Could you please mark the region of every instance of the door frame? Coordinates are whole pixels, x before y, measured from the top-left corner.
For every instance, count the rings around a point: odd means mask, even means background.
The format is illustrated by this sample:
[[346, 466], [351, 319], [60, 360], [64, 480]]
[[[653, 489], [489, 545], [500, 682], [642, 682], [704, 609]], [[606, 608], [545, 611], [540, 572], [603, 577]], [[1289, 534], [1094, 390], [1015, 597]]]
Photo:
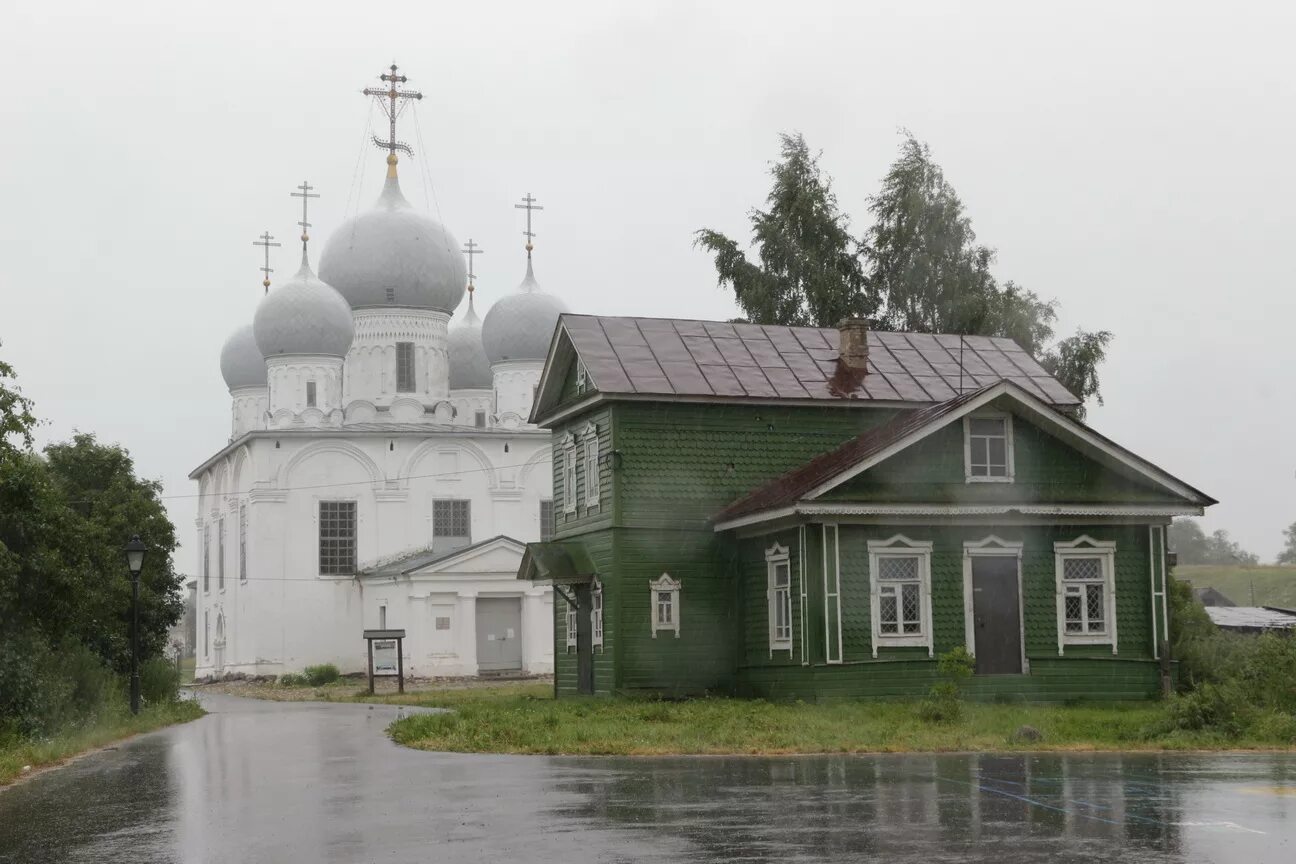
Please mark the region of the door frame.
[[996, 557], [1015, 558], [1017, 562], [1017, 583], [1020, 657], [1022, 674], [1029, 674], [1029, 663], [1025, 649], [1023, 580], [1022, 575], [1022, 559], [1023, 543], [1019, 541], [1006, 541], [995, 535], [989, 535], [978, 541], [965, 541], [963, 545], [963, 577], [965, 645], [969, 653], [975, 656], [974, 600], [973, 587], [973, 559], [977, 557]]

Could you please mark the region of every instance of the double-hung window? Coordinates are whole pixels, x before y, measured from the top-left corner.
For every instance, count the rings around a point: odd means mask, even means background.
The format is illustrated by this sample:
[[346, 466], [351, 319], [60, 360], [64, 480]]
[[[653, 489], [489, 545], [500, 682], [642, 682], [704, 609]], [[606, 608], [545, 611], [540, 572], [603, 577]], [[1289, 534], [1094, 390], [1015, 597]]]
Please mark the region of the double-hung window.
[[569, 432], [562, 438], [563, 466], [562, 482], [563, 500], [563, 510], [567, 513], [576, 513], [577, 507], [576, 478], [577, 474], [576, 457], [577, 450], [575, 436]]
[[600, 467], [599, 463], [600, 451], [597, 426], [590, 424], [585, 428], [583, 436], [584, 444], [585, 504], [587, 508], [598, 507], [600, 503], [601, 490]]
[[658, 579], [649, 581], [652, 616], [652, 637], [656, 639], [658, 631], [673, 631], [676, 638], [680, 637], [680, 596], [681, 582], [664, 573]]
[[767, 575], [767, 597], [770, 652], [786, 650], [791, 654], [793, 641], [791, 575], [789, 549], [777, 544], [766, 551]]
[[1059, 655], [1067, 644], [1110, 644], [1114, 654], [1116, 650], [1116, 635], [1114, 567], [1115, 543], [1100, 542], [1086, 536], [1069, 543], [1055, 543], [1058, 607], [1058, 635]]
[[965, 478], [967, 482], [1012, 482], [1014, 474], [1011, 416], [1006, 414], [994, 415], [975, 415], [964, 418], [965, 462]]
[[603, 588], [601, 582], [596, 578], [593, 582], [591, 589], [591, 643], [593, 647], [599, 648], [603, 647]]
[[414, 392], [416, 388], [415, 357], [414, 346], [413, 342], [397, 342], [396, 347], [396, 390], [403, 393]]
[[319, 501], [319, 571], [321, 575], [340, 576], [355, 575], [357, 559], [357, 505], [355, 501]]
[[873, 641], [873, 654], [876, 658], [879, 647], [922, 646], [932, 651], [930, 579], [931, 542], [914, 542], [898, 534], [886, 541], [869, 541], [871, 610]]
[[573, 606], [569, 605], [567, 608], [566, 619], [566, 647], [568, 653], [573, 653], [577, 650], [578, 640], [578, 610]]

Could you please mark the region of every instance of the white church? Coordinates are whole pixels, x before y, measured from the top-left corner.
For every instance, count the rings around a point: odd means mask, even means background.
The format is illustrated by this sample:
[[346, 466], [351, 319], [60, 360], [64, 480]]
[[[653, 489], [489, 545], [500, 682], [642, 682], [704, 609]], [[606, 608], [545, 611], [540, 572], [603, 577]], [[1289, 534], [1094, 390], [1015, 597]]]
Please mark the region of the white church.
[[346, 673], [366, 669], [365, 629], [405, 629], [403, 660], [407, 676], [446, 676], [553, 671], [553, 598], [550, 590], [515, 579], [525, 542], [546, 538], [552, 518], [552, 474], [549, 433], [528, 424], [532, 398], [563, 302], [537, 285], [531, 263], [530, 208], [525, 280], [478, 320], [461, 247], [447, 229], [409, 204], [400, 190], [395, 124], [401, 100], [420, 96], [403, 90], [394, 65], [383, 90], [371, 90], [391, 119], [391, 139], [374, 141], [388, 151], [386, 184], [374, 207], [337, 227], [323, 248], [317, 276], [310, 266], [306, 215], [302, 215], [302, 264], [294, 277], [268, 288], [251, 322], [235, 331], [222, 347], [220, 365], [233, 404], [230, 442], [189, 474], [199, 484], [196, 676], [276, 675], [330, 662]]

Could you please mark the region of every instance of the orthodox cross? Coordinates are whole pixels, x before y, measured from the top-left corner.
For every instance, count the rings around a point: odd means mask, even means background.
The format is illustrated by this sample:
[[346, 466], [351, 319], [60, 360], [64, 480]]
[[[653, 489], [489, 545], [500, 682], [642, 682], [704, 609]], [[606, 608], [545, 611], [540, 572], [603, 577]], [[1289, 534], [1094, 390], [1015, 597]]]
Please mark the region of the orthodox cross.
[[298, 223], [302, 228], [301, 240], [303, 244], [303, 251], [305, 251], [309, 236], [308, 230], [311, 225], [308, 220], [308, 201], [312, 198], [320, 198], [319, 194], [313, 193], [314, 187], [304, 180], [303, 183], [296, 187], [299, 191], [290, 193], [290, 197], [298, 197], [302, 199], [303, 203], [303, 215], [302, 220]]
[[526, 196], [522, 199], [523, 203], [514, 205], [516, 209], [523, 209], [527, 211], [526, 218], [526, 229], [523, 233], [527, 239], [526, 248], [528, 259], [533, 248], [532, 240], [536, 236], [532, 230], [532, 212], [538, 210], [544, 210], [543, 206], [536, 204], [537, 199], [533, 198], [529, 192]]
[[389, 121], [389, 138], [385, 141], [375, 135], [372, 139], [374, 144], [380, 149], [389, 150], [388, 162], [394, 174], [397, 150], [412, 156], [412, 149], [407, 144], [396, 139], [396, 126], [397, 118], [408, 100], [421, 100], [423, 96], [422, 92], [397, 89], [399, 84], [403, 84], [408, 80], [406, 75], [397, 75], [397, 67], [394, 63], [390, 68], [390, 73], [384, 73], [378, 77], [388, 85], [384, 88], [366, 88], [362, 91], [365, 95], [373, 97], [383, 109]]
[[270, 283], [269, 275], [274, 271], [269, 265], [269, 251], [271, 247], [280, 247], [281, 243], [273, 242], [274, 238], [267, 230], [258, 240], [253, 241], [253, 245], [264, 246], [265, 263], [261, 269], [264, 275], [263, 285], [267, 294]]
[[471, 292], [475, 290], [474, 281], [475, 277], [473, 256], [484, 254], [484, 250], [470, 238], [462, 251], [468, 258], [468, 291]]

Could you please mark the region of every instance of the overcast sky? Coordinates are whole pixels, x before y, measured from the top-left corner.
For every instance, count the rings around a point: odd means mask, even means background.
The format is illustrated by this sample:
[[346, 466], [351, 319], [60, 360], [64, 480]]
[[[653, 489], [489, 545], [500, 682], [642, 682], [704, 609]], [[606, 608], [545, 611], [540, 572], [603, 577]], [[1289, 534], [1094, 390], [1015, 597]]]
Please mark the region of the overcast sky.
[[1060, 330], [1110, 328], [1116, 337], [1102, 375], [1105, 406], [1090, 411], [1095, 428], [1221, 500], [1204, 520], [1271, 560], [1296, 512], [1292, 254], [1296, 73], [1292, 4], [956, 3], [460, 3], [120, 3], [7, 4], [0, 16], [0, 237], [0, 356], [14, 364], [45, 425], [41, 444], [83, 429], [128, 446], [142, 475], [162, 479], [182, 543], [177, 565], [192, 573], [196, 489], [186, 474], [227, 441], [231, 420], [217, 355], [228, 332], [250, 319], [261, 293], [255, 237], [266, 228], [286, 242], [273, 261], [282, 279], [296, 269], [294, 186], [307, 177], [323, 195], [311, 214], [317, 241], [378, 194], [384, 155], [362, 141], [374, 110], [359, 93], [394, 59], [426, 97], [403, 130], [418, 156], [401, 167], [406, 196], [487, 251], [478, 261], [480, 313], [523, 277], [522, 214], [512, 206], [528, 190], [547, 208], [537, 216], [536, 277], [577, 312], [719, 318], [737, 313], [691, 233], [703, 225], [747, 238], [746, 211], [763, 200], [779, 131], [800, 130], [817, 150], [857, 234], [867, 225], [867, 200], [898, 149], [900, 126], [926, 141], [965, 202], [980, 241], [999, 249], [996, 273], [1061, 303]]

